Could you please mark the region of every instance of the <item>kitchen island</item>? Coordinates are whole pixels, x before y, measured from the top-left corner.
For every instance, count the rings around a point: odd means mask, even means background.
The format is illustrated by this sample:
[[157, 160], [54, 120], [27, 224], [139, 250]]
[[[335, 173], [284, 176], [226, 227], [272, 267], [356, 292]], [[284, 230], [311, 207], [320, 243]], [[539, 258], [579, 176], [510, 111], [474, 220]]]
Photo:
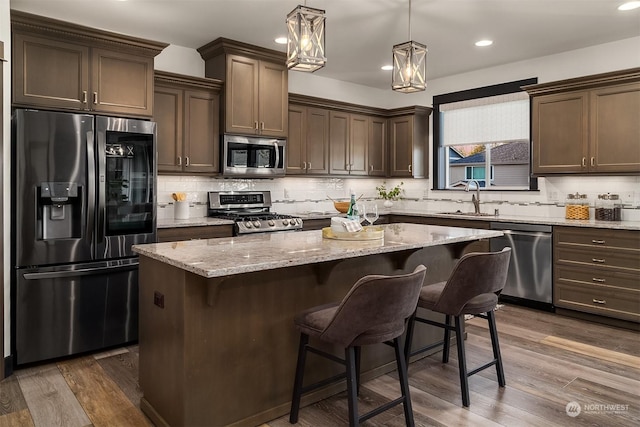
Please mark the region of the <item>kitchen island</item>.
[[[357, 279], [366, 274], [398, 274], [410, 272], [419, 264], [427, 265], [427, 284], [446, 279], [459, 255], [468, 243], [502, 235], [500, 231], [482, 230], [399, 223], [381, 226], [384, 231], [384, 239], [354, 241], [323, 239], [321, 231], [268, 233], [239, 237], [164, 243], [135, 246], [134, 250], [140, 255], [140, 295], [139, 382], [143, 392], [141, 408], [156, 425], [238, 425], [255, 426], [288, 413], [291, 395], [299, 335], [293, 325], [293, 316], [306, 308], [342, 299]], [[362, 377], [364, 381], [394, 369], [393, 351], [385, 346], [369, 346], [362, 352]], [[339, 372], [341, 365], [312, 357], [308, 362], [307, 379], [311, 382]], [[310, 393], [303, 401], [303, 405], [325, 398], [346, 388], [343, 383]], [[440, 339], [440, 331], [424, 329], [419, 339], [425, 344]]]

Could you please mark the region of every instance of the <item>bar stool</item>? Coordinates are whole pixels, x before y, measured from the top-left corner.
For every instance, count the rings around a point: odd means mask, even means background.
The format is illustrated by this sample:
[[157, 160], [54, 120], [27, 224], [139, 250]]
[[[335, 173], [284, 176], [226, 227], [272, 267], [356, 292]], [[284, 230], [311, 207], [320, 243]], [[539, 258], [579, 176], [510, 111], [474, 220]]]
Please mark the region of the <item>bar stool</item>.
[[[451, 330], [455, 332], [456, 338], [461, 389], [463, 406], [468, 407], [470, 403], [468, 377], [489, 367], [495, 365], [499, 384], [502, 388], [506, 385], [495, 322], [494, 310], [497, 304], [499, 294], [505, 286], [511, 253], [511, 247], [506, 247], [500, 252], [478, 253], [469, 253], [459, 260], [447, 281], [422, 287], [417, 307], [445, 314], [445, 324], [413, 315], [409, 321], [405, 346], [405, 353], [408, 363], [409, 357], [443, 345], [442, 363], [448, 363]], [[464, 314], [471, 314], [488, 320], [493, 352], [493, 360], [471, 371], [467, 372], [463, 332]], [[411, 350], [415, 321], [444, 328], [444, 340], [416, 350]], [[452, 315], [455, 320], [455, 326], [450, 325]]]
[[[406, 321], [415, 311], [418, 297], [424, 281], [426, 268], [420, 264], [412, 273], [394, 276], [370, 275], [358, 280], [340, 303], [332, 303], [311, 308], [297, 315], [294, 320], [297, 329], [301, 332], [289, 423], [295, 424], [298, 420], [301, 395], [340, 380], [346, 377], [350, 426], [354, 426], [400, 403], [404, 403], [404, 413], [407, 426], [413, 426], [414, 422], [409, 393], [405, 358], [400, 340], [405, 328]], [[360, 346], [383, 343], [394, 346], [400, 385], [402, 396], [379, 407], [361, 416], [358, 415], [357, 398], [360, 382]], [[307, 352], [311, 352], [346, 366], [346, 371], [327, 379], [303, 387], [303, 379]], [[310, 335], [326, 343], [336, 344], [344, 348], [344, 359], [308, 345]]]

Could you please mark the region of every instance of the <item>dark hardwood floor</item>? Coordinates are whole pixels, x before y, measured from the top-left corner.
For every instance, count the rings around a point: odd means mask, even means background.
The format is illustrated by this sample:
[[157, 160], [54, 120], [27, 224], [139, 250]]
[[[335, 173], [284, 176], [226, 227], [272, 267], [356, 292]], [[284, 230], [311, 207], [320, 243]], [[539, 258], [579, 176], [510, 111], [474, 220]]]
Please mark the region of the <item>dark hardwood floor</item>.
[[[640, 426], [640, 336], [639, 332], [508, 305], [495, 312], [508, 386], [499, 388], [494, 370], [490, 369], [470, 378], [471, 407], [462, 408], [455, 348], [449, 364], [442, 365], [439, 353], [412, 363], [409, 368], [410, 385], [416, 426]], [[146, 426], [152, 424], [139, 410], [140, 390], [137, 383], [138, 361], [137, 345], [112, 351], [19, 370], [12, 376], [0, 382], [0, 426]], [[345, 392], [301, 409], [299, 426], [347, 426], [347, 405]], [[490, 357], [491, 348], [486, 323], [482, 318], [467, 321], [468, 338], [466, 342], [468, 366], [472, 368]], [[365, 411], [400, 393], [394, 372], [362, 384], [359, 410]], [[401, 407], [397, 407], [366, 422], [366, 426], [405, 426]], [[263, 427], [289, 427], [288, 415], [267, 423]]]

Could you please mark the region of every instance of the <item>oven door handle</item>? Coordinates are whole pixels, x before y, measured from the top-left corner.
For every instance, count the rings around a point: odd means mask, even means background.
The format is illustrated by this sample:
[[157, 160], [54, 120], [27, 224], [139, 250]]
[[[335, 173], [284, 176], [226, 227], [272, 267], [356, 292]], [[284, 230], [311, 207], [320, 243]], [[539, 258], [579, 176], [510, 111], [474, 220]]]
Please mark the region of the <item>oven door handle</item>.
[[68, 277], [72, 277], [101, 274], [107, 272], [112, 272], [118, 270], [132, 270], [138, 267], [139, 263], [137, 262], [125, 265], [101, 267], [86, 268], [75, 270], [56, 271], [48, 272], [42, 272], [26, 273], [22, 275], [25, 280], [35, 280], [52, 279]]

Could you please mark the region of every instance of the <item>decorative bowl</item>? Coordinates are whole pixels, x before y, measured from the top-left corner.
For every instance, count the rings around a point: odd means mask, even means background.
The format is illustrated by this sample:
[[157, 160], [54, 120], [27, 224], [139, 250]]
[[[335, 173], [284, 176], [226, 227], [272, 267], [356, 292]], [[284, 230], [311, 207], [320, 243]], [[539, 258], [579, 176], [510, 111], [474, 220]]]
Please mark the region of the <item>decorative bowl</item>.
[[347, 213], [348, 209], [349, 209], [350, 201], [343, 201], [345, 202], [338, 201], [334, 201], [334, 207], [338, 212], [343, 213]]

